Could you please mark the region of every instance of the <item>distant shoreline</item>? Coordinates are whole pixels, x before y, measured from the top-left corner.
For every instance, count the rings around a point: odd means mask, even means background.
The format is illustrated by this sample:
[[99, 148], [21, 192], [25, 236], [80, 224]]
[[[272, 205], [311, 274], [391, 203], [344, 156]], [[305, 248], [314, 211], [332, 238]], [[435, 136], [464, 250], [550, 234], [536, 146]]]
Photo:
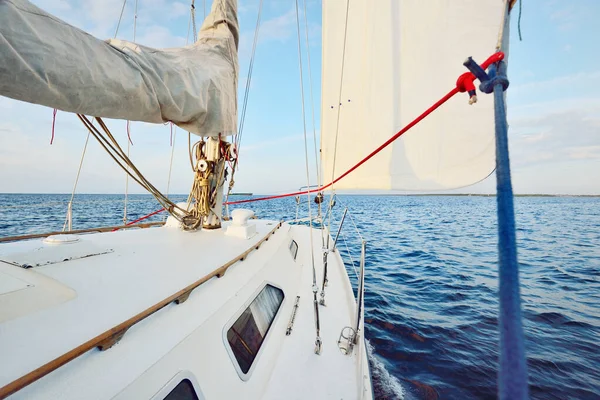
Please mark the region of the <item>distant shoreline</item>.
[[[442, 196], [446, 197], [450, 196], [463, 197], [495, 197], [497, 194], [375, 194], [378, 196]], [[566, 194], [514, 194], [513, 197], [600, 197], [600, 194], [588, 195]]]
[[[338, 195], [349, 196], [395, 196], [418, 197], [495, 197], [495, 194], [480, 194], [458, 193], [436, 193], [420, 194], [416, 193], [412, 194], [402, 193], [403, 194], [393, 193], [338, 193]], [[514, 197], [586, 197], [595, 198], [600, 197], [600, 194], [585, 195], [571, 194], [514, 194]], [[72, 195], [69, 193], [0, 193], [0, 195]], [[274, 194], [255, 194], [248, 192], [241, 192], [239, 193], [232, 193], [231, 196], [269, 196]], [[116, 196], [123, 195], [123, 193], [78, 193], [75, 195], [97, 195]], [[131, 193], [128, 195], [139, 196], [152, 196], [148, 193]], [[189, 196], [185, 193], [179, 194], [171, 194], [171, 196]]]

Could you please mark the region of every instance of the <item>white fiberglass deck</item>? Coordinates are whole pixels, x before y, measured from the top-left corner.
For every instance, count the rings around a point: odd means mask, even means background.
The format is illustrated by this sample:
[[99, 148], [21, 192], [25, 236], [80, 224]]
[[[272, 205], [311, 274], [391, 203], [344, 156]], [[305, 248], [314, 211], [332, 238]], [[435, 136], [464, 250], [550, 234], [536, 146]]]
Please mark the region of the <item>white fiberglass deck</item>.
[[[229, 269], [222, 278], [212, 278], [193, 291], [188, 300], [178, 305], [173, 302], [130, 328], [119, 343], [106, 351], [91, 350], [14, 394], [13, 398], [109, 398], [138, 399], [163, 398], [165, 386], [187, 375], [192, 377], [200, 398], [323, 398], [348, 399], [371, 398], [368, 368], [362, 339], [350, 357], [338, 351], [337, 340], [342, 327], [354, 324], [355, 303], [344, 267], [336, 252], [329, 255], [329, 285], [326, 289], [326, 307], [319, 306], [323, 347], [322, 355], [314, 355], [315, 328], [312, 297], [312, 276], [309, 228], [284, 224], [267, 241]], [[257, 234], [248, 240], [226, 236], [224, 230], [189, 232], [170, 227], [81, 235], [78, 243], [51, 245], [35, 240], [0, 245], [0, 279], [13, 282], [0, 292], [0, 387], [4, 386], [165, 299], [252, 248], [277, 226], [277, 221], [256, 221]], [[248, 375], [243, 380], [236, 370], [234, 358], [230, 355], [225, 333], [237, 316], [267, 283], [282, 289], [285, 297]], [[312, 230], [319, 285], [323, 272], [320, 231]], [[301, 297], [291, 336], [285, 336], [296, 296]], [[298, 256], [294, 262], [288, 247], [292, 239], [298, 243]], [[42, 265], [26, 269], [11, 264]]]

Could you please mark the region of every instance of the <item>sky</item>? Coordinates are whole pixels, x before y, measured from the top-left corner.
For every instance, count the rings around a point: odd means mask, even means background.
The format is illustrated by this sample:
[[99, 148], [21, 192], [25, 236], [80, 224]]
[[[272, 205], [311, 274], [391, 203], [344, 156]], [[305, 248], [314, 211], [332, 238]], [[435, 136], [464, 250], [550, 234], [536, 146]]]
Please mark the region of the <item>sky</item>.
[[[514, 192], [524, 194], [600, 194], [600, 54], [598, 50], [600, 2], [596, 0], [561, 1], [545, 0], [523, 0], [521, 24], [522, 42], [517, 35], [518, 6], [512, 13], [509, 64], [510, 87], [507, 92], [510, 148]], [[295, 7], [294, 0], [264, 0], [260, 33], [255, 58], [235, 191], [265, 194], [292, 191], [306, 184], [302, 111], [301, 107]], [[50, 145], [52, 109], [0, 97], [0, 193], [71, 193], [86, 138], [87, 132], [75, 115], [58, 111], [54, 143]], [[193, 181], [187, 151], [187, 133], [175, 128], [172, 148], [170, 126], [133, 122], [131, 126], [131, 158], [150, 181], [164, 192], [187, 194]], [[188, 32], [189, 2], [173, 0], [139, 0], [136, 42], [154, 48], [185, 46]], [[33, 3], [64, 20], [102, 39], [113, 38], [123, 0], [34, 0]], [[304, 82], [309, 139], [312, 144], [311, 98], [310, 91], [312, 87], [318, 136], [320, 100], [321, 26], [321, 1], [307, 0], [307, 13], [309, 46], [303, 45]], [[77, 193], [124, 193], [126, 176], [92, 138], [89, 143], [77, 189]], [[240, 37], [240, 103], [243, 95], [258, 9], [259, 0], [239, 0]], [[134, 0], [127, 0], [118, 36], [122, 39], [133, 40]], [[464, 193], [495, 193], [495, 178], [493, 174], [483, 182], [454, 191]], [[124, 147], [127, 139], [125, 121], [109, 121], [109, 127]], [[196, 0], [198, 27], [203, 18], [203, 0]], [[312, 86], [309, 81], [306, 54], [310, 50]], [[143, 193], [143, 189], [130, 181], [130, 193]], [[171, 181], [168, 185], [169, 167], [172, 149], [174, 153]], [[207, 12], [212, 1], [206, 0]], [[310, 158], [310, 167], [314, 166], [314, 158]], [[301, 36], [305, 35], [302, 19]]]

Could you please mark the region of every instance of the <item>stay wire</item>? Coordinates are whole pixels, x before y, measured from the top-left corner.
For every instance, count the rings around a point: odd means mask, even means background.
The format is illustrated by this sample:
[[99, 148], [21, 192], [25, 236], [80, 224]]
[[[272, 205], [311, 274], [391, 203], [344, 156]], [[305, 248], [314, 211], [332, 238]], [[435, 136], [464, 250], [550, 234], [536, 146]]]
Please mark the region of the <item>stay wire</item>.
[[[124, 201], [123, 224], [126, 225], [127, 223], [127, 214], [128, 198], [129, 178], [129, 174], [126, 173], [126, 177], [125, 192]], [[136, 39], [137, 21], [138, 1], [139, 0], [135, 0], [134, 12], [133, 31], [133, 43]], [[127, 157], [130, 158], [130, 147], [132, 144], [130, 133], [130, 122], [128, 119], [127, 124], [127, 134], [128, 138], [127, 149]]]
[[303, 1], [304, 11], [305, 33], [306, 37], [307, 59], [307, 63], [309, 79], [309, 86], [312, 116], [313, 137], [314, 145], [317, 182], [318, 187], [322, 184], [320, 174], [318, 151], [316, 133], [315, 116], [312, 75], [311, 64], [310, 50], [308, 28], [308, 22], [306, 0]]
[[115, 32], [114, 37], [115, 38], [117, 37], [120, 26], [127, 0], [124, 0], [123, 3], [120, 14]]
[[329, 245], [329, 241], [331, 226], [331, 209], [333, 206], [333, 199], [335, 192], [334, 184], [336, 159], [337, 155], [337, 150], [339, 131], [339, 125], [341, 109], [341, 102], [343, 83], [345, 59], [347, 36], [348, 20], [350, 0], [346, 0], [346, 8], [344, 28], [344, 33], [342, 55], [340, 75], [340, 79], [338, 97], [336, 126], [336, 130], [334, 144], [334, 152], [332, 166], [331, 189], [328, 207], [329, 207], [330, 211], [328, 223], [328, 227], [327, 248]]
[[[78, 183], [83, 164], [89, 140], [90, 134], [89, 130], [88, 132], [85, 142], [81, 157], [72, 192], [69, 203], [69, 208], [71, 208]], [[63, 226], [63, 231], [65, 231], [68, 223], [69, 218], [69, 212], [67, 212], [67, 217], [65, 218], [65, 222]], [[72, 219], [72, 214], [71, 217]]]
[[[238, 167], [238, 163], [240, 152], [241, 142], [244, 129], [247, 107], [249, 96], [249, 91], [251, 83], [256, 50], [260, 28], [263, 4], [263, 0], [260, 0], [255, 29], [252, 49], [249, 64], [243, 100], [242, 103], [242, 109], [240, 115], [240, 123], [237, 136], [234, 140], [235, 147], [237, 154], [232, 166], [230, 182], [225, 201], [227, 204], [232, 189], [234, 185], [234, 179], [235, 173]], [[227, 214], [229, 213], [229, 209], [226, 203]]]
[[295, 1], [298, 45], [299, 75], [300, 79], [300, 88], [304, 138], [306, 175], [307, 181], [307, 190], [306, 194], [308, 198], [309, 229], [311, 253], [311, 260], [313, 280], [312, 291], [313, 291], [315, 315], [316, 333], [316, 347], [315, 352], [319, 355], [321, 342], [320, 335], [320, 328], [319, 313], [317, 299], [317, 294], [318, 290], [314, 258], [314, 250], [312, 226], [313, 226], [310, 197], [310, 175], [309, 170], [308, 143], [306, 125], [304, 90], [303, 82], [302, 61], [301, 41], [298, 0]]
[[250, 87], [251, 83], [252, 76], [256, 50], [258, 39], [260, 27], [262, 10], [263, 4], [263, 0], [260, 0], [255, 30], [251, 55], [249, 63], [248, 71], [248, 75], [246, 81], [244, 97], [242, 104], [242, 109], [240, 115], [240, 125], [237, 136], [236, 141], [236, 145], [239, 155], [240, 144], [241, 146], [241, 140], [244, 129], [245, 120]]

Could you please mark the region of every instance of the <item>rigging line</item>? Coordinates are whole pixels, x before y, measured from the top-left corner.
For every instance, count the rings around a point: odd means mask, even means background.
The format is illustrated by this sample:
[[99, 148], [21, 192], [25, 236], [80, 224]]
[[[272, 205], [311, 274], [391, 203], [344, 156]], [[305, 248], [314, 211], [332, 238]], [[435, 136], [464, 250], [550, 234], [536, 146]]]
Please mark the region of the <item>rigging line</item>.
[[59, 111], [55, 108], [54, 107], [53, 112], [52, 127], [50, 145], [54, 144], [53, 143], [53, 142], [55, 135], [55, 126], [57, 111]]
[[[119, 166], [130, 174], [131, 178], [152, 194], [153, 194], [159, 203], [169, 210], [176, 208], [182, 211], [182, 209], [172, 202], [164, 197], [143, 175], [127, 157], [112, 134], [110, 132], [100, 117], [95, 119], [102, 128], [106, 135], [106, 138], [97, 130], [85, 116], [78, 114], [80, 119], [92, 134], [99, 142], [102, 146]], [[137, 177], [132, 174], [126, 167], [127, 165], [131, 167], [132, 171], [136, 173]]]
[[[253, 72], [253, 68], [260, 27], [263, 3], [263, 0], [260, 0], [254, 36], [253, 43], [246, 82], [246, 84], [242, 106], [242, 110], [240, 114], [240, 124], [237, 136], [234, 138], [235, 148], [237, 155], [231, 168], [232, 169], [229, 187], [226, 196], [225, 203], [227, 203], [232, 189], [234, 185], [234, 176], [238, 166], [238, 162], [240, 153], [241, 141], [244, 127], [249, 94]], [[229, 209], [226, 204], [227, 215], [229, 213]]]
[[306, 125], [304, 90], [303, 81], [301, 47], [301, 41], [299, 15], [298, 4], [298, 0], [295, 1], [298, 45], [299, 75], [300, 79], [300, 85], [301, 103], [304, 136], [305, 158], [307, 185], [307, 189], [306, 194], [308, 198], [309, 230], [311, 253], [311, 260], [313, 280], [312, 288], [314, 301], [316, 332], [315, 353], [320, 354], [321, 344], [319, 315], [317, 295], [318, 291], [314, 258], [314, 251], [312, 227], [313, 225], [310, 198], [310, 177], [309, 170], [308, 143]]
[[190, 9], [190, 16], [188, 20], [188, 27], [186, 37], [186, 46], [187, 46], [189, 42], [190, 30], [191, 29], [192, 13]]
[[[131, 178], [152, 194], [161, 205], [166, 209], [178, 220], [186, 225], [182, 219], [186, 216], [187, 211], [178, 206], [163, 195], [155, 186], [151, 184], [127, 157], [112, 134], [104, 123], [101, 118], [95, 118], [105, 133], [106, 137], [98, 131], [84, 115], [77, 114], [79, 118], [101, 145], [119, 166], [129, 174]], [[173, 212], [176, 209], [183, 213], [183, 216]], [[137, 176], [133, 175], [126, 166], [129, 166]]]
[[121, 22], [126, 4], [127, 0], [124, 0], [123, 3], [119, 18], [115, 32], [114, 37], [115, 38], [116, 38], [118, 33]]
[[259, 34], [262, 10], [263, 0], [260, 0], [253, 42], [253, 44], [248, 70], [248, 75], [246, 81], [243, 103], [242, 104], [242, 109], [240, 115], [240, 125], [238, 134], [236, 140], [236, 145], [239, 156], [239, 153], [245, 120], [246, 113], [252, 76], [255, 57], [256, 48]]
[[[353, 225], [356, 232], [361, 241], [361, 242], [365, 240], [364, 239], [362, 235], [355, 222], [351, 212], [350, 212], [346, 215], [348, 215], [350, 220]], [[336, 197], [338, 202], [340, 203], [340, 206], [348, 208], [348, 206], [340, 200], [340, 196]]]
[[[316, 134], [313, 89], [312, 73], [311, 69], [310, 52], [308, 29], [308, 21], [306, 0], [303, 1], [304, 11], [304, 15], [307, 55], [307, 63], [309, 79], [309, 84], [311, 108], [313, 135], [315, 158], [315, 162], [317, 181], [317, 186], [320, 186], [322, 183], [319, 165], [320, 160], [318, 155]], [[324, 247], [325, 243], [323, 224], [321, 222], [320, 226], [322, 247]], [[318, 215], [320, 219], [322, 216], [322, 200], [318, 204]]]
[[[128, 194], [128, 190], [129, 174], [127, 170], [126, 172], [126, 182], [125, 187], [124, 206], [123, 219], [123, 224], [127, 224], [127, 216]], [[127, 142], [127, 156], [129, 159], [130, 153], [130, 148], [131, 142], [129, 139]], [[127, 128], [128, 138], [129, 136], [129, 121], [127, 121]], [[129, 167], [126, 168], [129, 169]]]
[[136, 38], [137, 19], [138, 18], [137, 14], [138, 8], [138, 0], [136, 0], [135, 3], [134, 17], [133, 30], [133, 42], [135, 42]]
[[[316, 169], [317, 179], [317, 185], [321, 185], [321, 180], [319, 166], [319, 158], [317, 152], [317, 142], [316, 137], [315, 116], [314, 105], [313, 88], [310, 53], [309, 38], [308, 32], [307, 11], [306, 0], [303, 1], [304, 11], [305, 33], [306, 37], [307, 55], [307, 63], [309, 79], [309, 84], [312, 118], [313, 136], [315, 156]], [[320, 206], [319, 209], [320, 212]]]
[[522, 0], [519, 0], [519, 5], [518, 24], [518, 30], [519, 40], [522, 41], [521, 26], [522, 7]]
[[[90, 134], [90, 132], [88, 131], [81, 157], [72, 192], [69, 203], [69, 209], [72, 205], [72, 203], [74, 199], [74, 194], [75, 194], [83, 164], [89, 140]], [[63, 226], [63, 231], [65, 231], [68, 223], [69, 217], [69, 213], [67, 213], [67, 217], [65, 218], [65, 222]]]
[[[123, 224], [127, 224], [127, 217], [128, 195], [129, 179], [129, 175], [127, 172], [126, 175], [125, 194], [124, 201]], [[135, 43], [136, 38], [137, 22], [138, 0], [135, 0], [134, 10], [133, 33], [133, 42]], [[128, 119], [126, 126], [127, 134], [128, 138], [127, 149], [127, 158], [131, 157], [130, 156], [130, 146], [133, 145], [131, 138], [130, 131], [130, 122]]]
[[193, 28], [193, 38], [194, 44], [197, 40], [197, 32], [195, 14], [195, 4], [194, 6], [195, 0], [192, 0], [191, 5], [192, 26]]
[[[336, 130], [334, 146], [334, 153], [332, 167], [332, 175], [331, 179], [334, 180], [335, 174], [335, 166], [336, 162], [337, 148], [339, 129], [339, 125], [341, 106], [341, 101], [343, 82], [346, 48], [347, 34], [349, 7], [350, 0], [347, 0], [346, 5], [346, 9], [344, 31], [343, 47], [341, 65], [340, 81], [338, 99], [338, 105], [336, 126]], [[332, 195], [333, 193], [333, 184], [332, 186]]]
[[171, 139], [172, 137], [171, 146], [171, 151], [170, 162], [167, 186], [166, 195], [167, 199], [169, 195], [171, 176], [172, 176], [172, 168], [173, 164], [174, 154], [176, 135], [177, 130], [174, 126], [172, 122], [171, 125]]
[[[329, 188], [334, 184], [338, 182], [354, 171], [381, 151], [420, 122], [455, 95], [460, 92], [459, 87], [455, 87], [412, 121], [364, 158], [332, 181], [320, 188], [308, 190], [312, 193]], [[300, 191], [283, 194], [263, 197], [229, 202], [229, 204], [237, 204], [281, 198], [306, 194], [307, 191]]]
[[351, 264], [355, 273], [355, 276], [358, 280], [358, 271], [356, 268], [355, 263], [351, 254], [351, 252], [348, 245], [346, 236], [345, 235], [343, 232], [340, 232], [343, 242], [346, 248], [346, 254], [347, 252], [349, 259], [350, 257]]
[[[344, 29], [344, 34], [342, 54], [338, 100], [338, 104], [336, 126], [336, 131], [334, 145], [334, 152], [332, 166], [331, 189], [328, 208], [333, 208], [333, 197], [335, 193], [334, 183], [336, 158], [337, 154], [337, 148], [339, 132], [339, 125], [341, 109], [341, 101], [343, 82], [345, 59], [347, 37], [347, 33], [349, 9], [350, 0], [347, 0], [346, 5], [346, 9]], [[330, 209], [328, 226], [328, 230], [330, 231], [331, 225], [331, 210]], [[327, 241], [327, 247], [329, 247], [329, 241], [330, 235], [328, 232]]]

